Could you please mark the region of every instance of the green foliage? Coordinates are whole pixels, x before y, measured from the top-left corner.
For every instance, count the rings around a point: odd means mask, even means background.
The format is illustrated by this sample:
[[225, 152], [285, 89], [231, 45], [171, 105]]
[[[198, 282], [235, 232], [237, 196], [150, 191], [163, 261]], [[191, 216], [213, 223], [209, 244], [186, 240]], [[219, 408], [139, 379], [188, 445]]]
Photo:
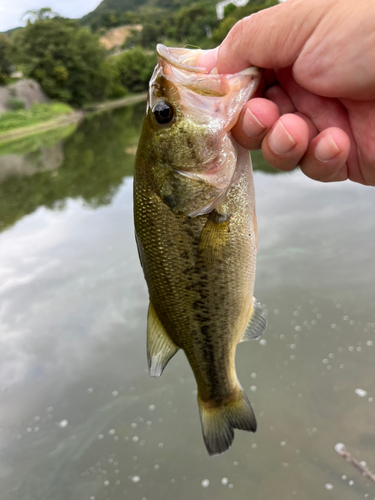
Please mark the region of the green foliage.
[[7, 102], [7, 107], [11, 110], [21, 110], [25, 108], [25, 102], [21, 99], [14, 97], [10, 97]]
[[236, 10], [237, 6], [232, 3], [230, 3], [224, 7], [224, 17], [226, 17], [232, 13], [232, 12]]
[[62, 103], [55, 103], [49, 104], [39, 103], [35, 103], [27, 110], [20, 109], [3, 113], [0, 117], [0, 132], [5, 132], [10, 130], [37, 124], [38, 123], [56, 118], [61, 115], [68, 114], [73, 111], [69, 105]]
[[154, 52], [150, 53], [143, 51], [139, 46], [124, 52], [117, 56], [110, 58], [110, 62], [118, 76], [118, 80], [121, 85], [132, 92], [138, 92], [147, 89], [149, 81], [156, 63], [156, 56]]
[[[11, 53], [12, 51], [12, 46], [11, 42], [6, 35], [0, 33], [0, 75], [9, 75], [11, 71], [12, 59]], [[3, 76], [4, 84], [5, 82], [5, 76]]]
[[29, 20], [25, 28], [16, 32], [14, 36], [14, 42], [18, 49], [18, 62], [24, 65], [26, 75], [38, 81], [47, 95], [54, 99], [68, 102], [75, 106], [81, 106], [86, 102], [104, 100], [109, 83], [105, 50], [99, 43], [98, 37], [90, 32], [87, 28], [80, 28], [75, 21], [58, 17], [43, 17], [33, 21]]

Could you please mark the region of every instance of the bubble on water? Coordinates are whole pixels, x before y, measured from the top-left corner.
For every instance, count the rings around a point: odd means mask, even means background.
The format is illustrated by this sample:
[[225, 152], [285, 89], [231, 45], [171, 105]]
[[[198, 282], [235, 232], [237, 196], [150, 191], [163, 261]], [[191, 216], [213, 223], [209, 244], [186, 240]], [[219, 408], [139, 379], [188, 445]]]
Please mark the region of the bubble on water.
[[333, 489], [333, 485], [329, 483], [327, 483], [326, 482], [325, 487], [327, 490], [331, 490]]
[[366, 342], [366, 345], [369, 346], [373, 346], [373, 341], [370, 340]]
[[329, 360], [325, 358], [325, 359], [322, 360], [323, 365], [324, 364], [328, 364], [329, 362]]
[[228, 483], [228, 478], [224, 477], [221, 479], [221, 483], [224, 485], [227, 485]]
[[238, 462], [236, 461], [234, 461], [233, 464], [234, 466], [238, 466]]
[[252, 374], [251, 372], [251, 377], [252, 379], [256, 379], [257, 377], [257, 375], [254, 371]]
[[351, 480], [348, 482], [349, 486], [351, 486], [355, 483], [353, 482], [355, 481]]
[[55, 409], [51, 406], [46, 408], [46, 412], [51, 412]]
[[99, 438], [100, 440], [104, 438], [104, 435], [103, 434], [99, 434], [98, 436], [98, 440]]
[[231, 489], [233, 489], [233, 484], [229, 484], [228, 488]]
[[88, 394], [89, 393], [93, 393], [93, 390], [95, 390], [91, 387], [87, 389]]
[[36, 422], [40, 421], [41, 417], [39, 416], [35, 416], [34, 418], [34, 422], [35, 420]]
[[109, 430], [108, 434], [113, 435], [114, 435], [116, 431], [114, 430], [116, 429], [113, 429]]
[[151, 406], [150, 404], [148, 408], [151, 412], [152, 411], [156, 409], [156, 406], [154, 404], [151, 404]]
[[137, 442], [139, 439], [139, 437], [138, 436], [134, 436], [132, 439], [133, 442]]
[[210, 483], [208, 479], [203, 479], [201, 483], [202, 487], [206, 488], [208, 487]]
[[374, 400], [374, 398], [373, 397], [369, 397], [368, 400], [368, 402], [372, 403]]
[[259, 342], [260, 345], [265, 346], [267, 343], [266, 339], [261, 339]]
[[133, 475], [131, 479], [133, 483], [138, 483], [140, 481], [140, 477], [136, 475], [134, 477]]
[[160, 466], [157, 464], [155, 465], [154, 466], [154, 470], [158, 470]]
[[356, 388], [355, 391], [355, 395], [356, 393], [359, 397], [363, 397], [367, 396], [367, 391], [363, 389], [359, 388]]
[[257, 390], [257, 386], [253, 385], [250, 387], [250, 389], [253, 393], [254, 392]]
[[344, 369], [345, 367], [345, 365], [344, 364], [340, 364], [339, 367], [340, 369]]
[[286, 334], [280, 334], [279, 338], [282, 340], [284, 340], [286, 338], [285, 335]]
[[113, 440], [118, 441], [119, 439], [119, 437], [118, 436], [114, 436], [113, 439]]
[[160, 448], [163, 448], [164, 444], [162, 442], [158, 444], [159, 449]]
[[37, 426], [34, 428], [34, 432], [38, 432], [40, 429], [41, 428]]
[[347, 478], [347, 476], [345, 475], [343, 475], [341, 476], [342, 480], [346, 480]]
[[113, 397], [117, 397], [119, 393], [118, 391], [113, 391], [112, 394]]
[[279, 444], [282, 446], [286, 446], [286, 441], [283, 441]]
[[137, 423], [133, 422], [132, 424], [131, 422], [131, 427], [134, 428], [138, 427], [137, 426]]
[[30, 433], [32, 430], [31, 426], [30, 428], [29, 426], [26, 430], [27, 433]]
[[302, 330], [301, 327], [302, 326], [296, 325], [294, 329], [296, 329], [294, 330], [300, 332]]
[[328, 356], [330, 359], [334, 358], [334, 354], [333, 353], [329, 353]]
[[253, 449], [256, 449], [257, 448], [257, 444], [255, 443], [253, 443], [252, 446]]
[[294, 350], [296, 349], [296, 345], [295, 344], [291, 344], [290, 347], [293, 351]]
[[105, 485], [103, 486], [108, 486], [109, 485], [109, 481], [107, 480], [106, 481], [105, 480], [103, 484]]
[[91, 496], [89, 500], [95, 500], [95, 497], [93, 496]]
[[68, 420], [66, 419], [61, 420], [58, 424], [58, 425], [60, 428], [64, 428], [68, 426]]

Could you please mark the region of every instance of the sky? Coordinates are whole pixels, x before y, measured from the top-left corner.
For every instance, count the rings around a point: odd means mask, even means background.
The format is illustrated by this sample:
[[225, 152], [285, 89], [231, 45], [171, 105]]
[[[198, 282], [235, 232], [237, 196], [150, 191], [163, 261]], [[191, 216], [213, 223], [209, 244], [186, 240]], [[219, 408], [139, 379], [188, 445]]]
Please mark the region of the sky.
[[53, 11], [54, 11], [65, 17], [74, 18], [79, 18], [91, 11], [99, 4], [101, 0], [0, 0], [0, 32], [17, 27], [22, 25], [22, 15], [28, 10], [33, 10], [45, 7], [51, 7]]

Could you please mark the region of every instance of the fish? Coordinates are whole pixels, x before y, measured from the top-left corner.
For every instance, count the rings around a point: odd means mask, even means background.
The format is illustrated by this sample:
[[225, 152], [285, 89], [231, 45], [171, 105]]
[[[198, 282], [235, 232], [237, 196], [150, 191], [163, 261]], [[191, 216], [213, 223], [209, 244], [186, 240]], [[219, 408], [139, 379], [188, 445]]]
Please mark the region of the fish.
[[236, 345], [242, 341], [259, 338], [267, 325], [259, 304], [253, 296], [256, 261], [257, 234], [253, 178], [250, 154], [235, 141], [231, 132], [246, 101], [254, 95], [261, 78], [261, 70], [252, 67], [234, 75], [220, 75], [214, 70], [209, 72], [197, 64], [202, 50], [171, 48], [157, 45], [158, 62], [150, 81], [147, 105], [135, 163], [134, 186], [134, 213], [135, 237], [150, 299], [147, 317], [147, 355], [150, 376], [159, 377], [167, 364], [180, 348], [184, 351], [196, 379], [198, 404], [204, 442], [210, 456], [222, 453], [232, 445], [235, 429], [256, 432], [257, 423], [251, 405], [237, 378], [235, 367]]

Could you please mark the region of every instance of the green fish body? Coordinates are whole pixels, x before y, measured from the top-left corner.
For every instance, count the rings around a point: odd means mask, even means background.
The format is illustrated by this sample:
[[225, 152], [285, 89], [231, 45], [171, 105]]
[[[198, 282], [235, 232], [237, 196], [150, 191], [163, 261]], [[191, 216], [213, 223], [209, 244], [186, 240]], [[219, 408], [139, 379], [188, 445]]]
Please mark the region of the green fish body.
[[249, 153], [236, 144], [230, 133], [246, 100], [254, 93], [259, 81], [259, 72], [254, 68], [235, 75], [207, 74], [195, 64], [201, 51], [158, 47], [159, 62], [150, 83], [149, 99], [137, 154], [134, 182], [134, 210], [136, 241], [150, 297], [148, 316], [147, 343], [149, 369], [152, 376], [160, 376], [165, 366], [178, 349], [183, 349], [197, 381], [199, 406], [204, 440], [210, 455], [222, 453], [232, 444], [235, 428], [256, 431], [256, 421], [249, 402], [238, 381], [235, 369], [235, 353], [237, 344], [243, 340], [259, 337], [266, 326], [266, 322], [253, 296], [256, 254], [256, 224], [253, 179]]

